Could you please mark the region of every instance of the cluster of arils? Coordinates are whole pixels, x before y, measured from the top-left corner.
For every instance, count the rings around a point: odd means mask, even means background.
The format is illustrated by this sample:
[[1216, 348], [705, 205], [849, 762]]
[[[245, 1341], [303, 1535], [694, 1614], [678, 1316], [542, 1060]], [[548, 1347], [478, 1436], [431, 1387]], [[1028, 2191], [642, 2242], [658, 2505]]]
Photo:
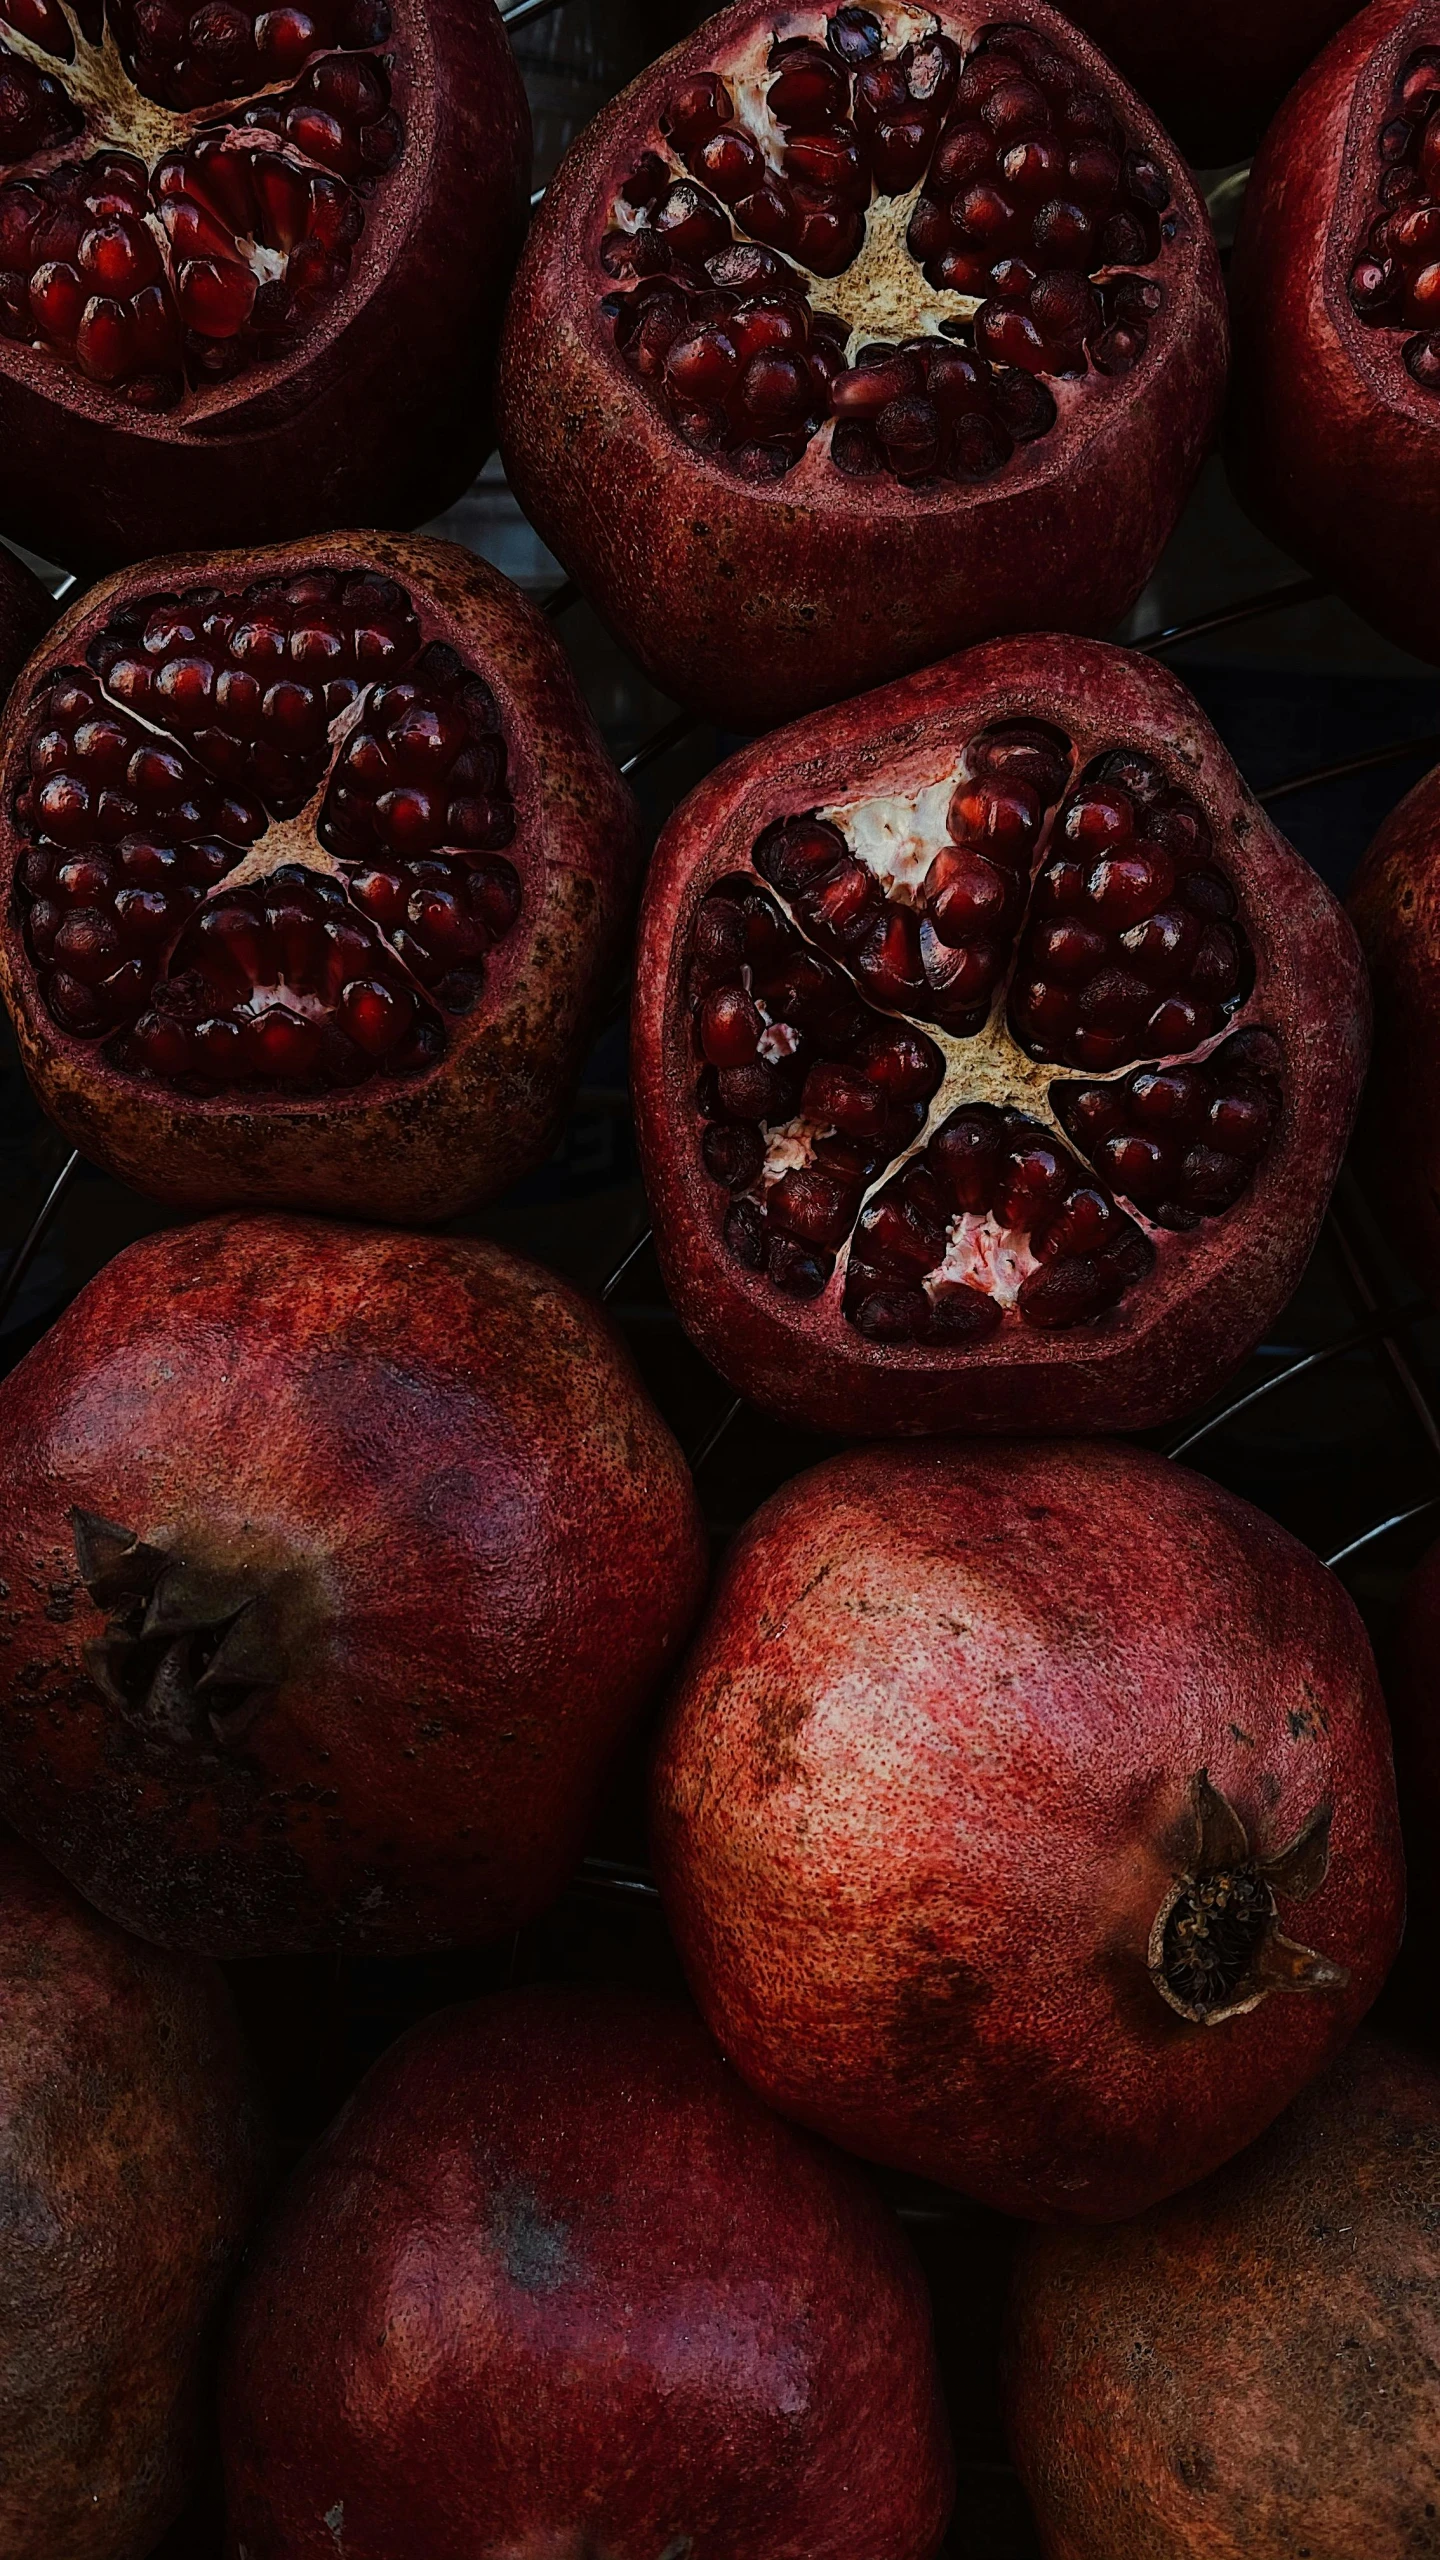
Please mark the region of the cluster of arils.
[[[622, 187], [601, 262], [622, 287], [605, 298], [619, 349], [694, 448], [725, 455], [746, 478], [781, 476], [833, 415], [832, 459], [852, 476], [885, 469], [903, 481], [982, 479], [1055, 423], [1055, 401], [1038, 377], [1127, 372], [1143, 355], [1164, 288], [1128, 270], [1158, 257], [1171, 190], [1161, 167], [1131, 145], [1107, 101], [1029, 28], [993, 26], [968, 56], [938, 32], [885, 58], [880, 20], [863, 7], [845, 6], [828, 21], [826, 44], [795, 37], [772, 46], [763, 106], [751, 111], [713, 71], [683, 82], [660, 118], [665, 151], [647, 151]], [[865, 250], [871, 205], [915, 195], [897, 257], [910, 259], [923, 335], [860, 345], [851, 363], [852, 322], [811, 303], [811, 279], [840, 277]]]
[[[755, 843], [752, 873], [720, 880], [697, 911], [687, 977], [701, 1067], [697, 1091], [706, 1171], [731, 1194], [724, 1235], [735, 1258], [793, 1296], [819, 1295], [847, 1243], [843, 1312], [870, 1339], [960, 1343], [985, 1337], [1007, 1317], [1054, 1330], [1110, 1310], [1153, 1263], [1146, 1227], [1190, 1230], [1236, 1204], [1275, 1134], [1281, 1107], [1279, 1042], [1253, 1027], [1211, 1046], [1252, 977], [1250, 953], [1201, 811], [1153, 757], [1121, 747], [1100, 755], [1072, 785], [1073, 749], [1059, 731], [1032, 720], [994, 723], [968, 742], [958, 775], [903, 803], [890, 798], [774, 823]], [[1109, 1080], [1079, 1085], [1036, 1075], [1037, 1060], [1087, 1068]], [[944, 1085], [944, 1119], [926, 1135], [926, 1117]]]
[[[136, 407], [157, 412], [177, 405], [188, 387], [227, 380], [276, 355], [311, 323], [347, 278], [372, 184], [394, 163], [404, 138], [383, 62], [365, 55], [332, 55], [311, 65], [290, 92], [230, 110], [214, 129], [164, 154], [152, 168], [124, 146], [57, 160], [53, 146], [70, 132], [49, 130], [59, 109], [47, 98], [54, 81], [0, 55], [0, 143], [12, 170], [0, 192], [0, 334], [45, 348]], [[255, 55], [257, 34], [284, 20], [296, 64], [323, 39], [312, 19], [284, 9], [251, 23], [237, 7], [202, 8], [189, 26], [236, 21], [238, 53]], [[179, 87], [209, 94], [185, 24], [176, 14]], [[166, 85], [147, 54], [157, 96]], [[155, 9], [146, 24], [172, 16]]]
[[494, 693], [444, 642], [426, 642], [405, 590], [385, 577], [322, 570], [229, 593], [212, 587], [122, 607], [90, 649], [91, 667], [61, 669], [37, 701], [16, 815], [30, 843], [18, 871], [27, 940], [48, 1008], [67, 1031], [110, 1040], [118, 1065], [195, 1089], [255, 1081], [315, 1090], [423, 1068], [445, 1049], [443, 1016], [467, 1013], [481, 994], [487, 953], [511, 931], [520, 910], [519, 874], [497, 852], [514, 834], [505, 742]]
[[1378, 136], [1380, 213], [1370, 224], [1349, 278], [1350, 301], [1361, 318], [1371, 324], [1415, 331], [1403, 347], [1404, 362], [1415, 380], [1428, 388], [1440, 388], [1440, 117], [1434, 113], [1440, 97], [1440, 50], [1426, 47], [1410, 56], [1397, 83], [1393, 112]]

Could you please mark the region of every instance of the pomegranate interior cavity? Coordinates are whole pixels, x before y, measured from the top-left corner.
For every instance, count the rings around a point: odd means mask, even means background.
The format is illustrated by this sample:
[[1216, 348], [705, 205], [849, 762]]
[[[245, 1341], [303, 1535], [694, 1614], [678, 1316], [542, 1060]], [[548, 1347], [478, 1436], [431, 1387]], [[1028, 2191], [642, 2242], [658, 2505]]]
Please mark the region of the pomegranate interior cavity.
[[1056, 423], [1056, 403], [1043, 378], [1125, 373], [1142, 360], [1165, 287], [1145, 273], [1173, 225], [1169, 176], [1071, 63], [1028, 26], [989, 26], [968, 52], [938, 27], [846, 5], [825, 21], [823, 37], [759, 38], [737, 76], [681, 77], [661, 110], [658, 135], [620, 187], [600, 255], [607, 275], [628, 280], [603, 301], [620, 352], [690, 446], [723, 457], [747, 480], [782, 477], [833, 419], [828, 459], [850, 477], [885, 471], [904, 483], [983, 480]]
[[1405, 333], [1401, 353], [1411, 376], [1427, 390], [1440, 390], [1440, 115], [1440, 49], [1424, 46], [1409, 56], [1395, 81], [1391, 113], [1380, 129], [1377, 145], [1376, 209], [1349, 273], [1349, 296], [1360, 318], [1375, 327]]
[[878, 795], [771, 824], [753, 846], [753, 872], [719, 879], [695, 913], [687, 976], [704, 1168], [731, 1195], [723, 1230], [732, 1257], [797, 1299], [821, 1294], [843, 1256], [843, 1320], [871, 1339], [976, 1343], [1008, 1322], [1059, 1330], [1096, 1319], [1146, 1278], [1154, 1259], [1150, 1230], [1190, 1231], [1232, 1209], [1251, 1183], [1284, 1108], [1283, 1043], [1258, 1023], [1225, 1036], [1254, 976], [1249, 943], [1204, 813], [1155, 755], [1117, 745], [1076, 770], [1071, 741], [1044, 723], [1012, 719], [977, 729], [954, 766], [919, 794]]

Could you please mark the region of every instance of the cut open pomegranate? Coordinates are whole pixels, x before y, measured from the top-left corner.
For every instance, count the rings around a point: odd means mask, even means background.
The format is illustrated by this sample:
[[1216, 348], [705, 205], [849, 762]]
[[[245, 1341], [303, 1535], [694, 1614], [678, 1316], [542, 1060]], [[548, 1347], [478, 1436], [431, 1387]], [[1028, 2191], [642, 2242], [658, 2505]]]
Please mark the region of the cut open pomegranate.
[[786, 1418], [844, 1432], [1137, 1427], [1166, 1419], [1211, 1391], [1268, 1324], [1299, 1276], [1338, 1165], [1364, 1066], [1367, 1006], [1355, 936], [1329, 892], [1271, 829], [1183, 687], [1163, 669], [1100, 644], [1046, 637], [998, 642], [803, 723], [730, 760], [695, 791], [666, 828], [646, 890], [637, 978], [634, 1060], [638, 1125], [662, 1268], [683, 1323], [738, 1389]]
[[497, 1190], [542, 1158], [566, 1101], [616, 949], [639, 856], [634, 813], [545, 623], [498, 574], [455, 546], [360, 535], [270, 552], [160, 561], [94, 590], [48, 639], [13, 698], [0, 765], [0, 856], [14, 885], [0, 961], [29, 1069], [44, 1106], [86, 1154], [160, 1196], [187, 1204], [265, 1201], [401, 1218], [443, 1216]]
[[1172, 146], [1099, 55], [1043, 5], [986, 26], [899, 7], [768, 10], [741, 0], [641, 77], [582, 137], [549, 193], [528, 244], [510, 313], [500, 395], [502, 447], [526, 511], [654, 677], [685, 703], [758, 729], [992, 631], [1044, 623], [1104, 630], [1137, 594], [1167, 535], [1213, 428], [1224, 368], [1224, 313], [1209, 225]]
[[1237, 367], [1227, 458], [1242, 502], [1274, 538], [1399, 643], [1429, 658], [1440, 656], [1440, 18], [1425, 6], [1377, 0], [1344, 27], [1286, 103], [1266, 138], [1248, 188], [1232, 271]]
[[486, 378], [524, 216], [530, 129], [520, 78], [491, 0], [463, 10], [452, 0], [312, 0], [304, 8], [212, 0], [194, 9], [147, 0], [0, 0], [0, 428], [5, 445], [3, 525], [59, 559], [102, 565], [188, 544], [271, 539], [345, 521], [415, 523], [462, 489], [484, 450]]

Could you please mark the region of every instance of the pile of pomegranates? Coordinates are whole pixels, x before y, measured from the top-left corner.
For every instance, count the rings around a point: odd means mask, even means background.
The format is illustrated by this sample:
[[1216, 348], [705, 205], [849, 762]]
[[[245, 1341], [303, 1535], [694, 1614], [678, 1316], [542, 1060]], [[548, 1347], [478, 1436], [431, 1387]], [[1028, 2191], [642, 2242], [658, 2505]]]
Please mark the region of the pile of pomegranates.
[[231, 2531], [249, 2560], [474, 2560], [478, 2553], [674, 2560], [933, 2560], [948, 2516], [952, 2475], [922, 2283], [899, 2229], [853, 2166], [772, 2117], [743, 2088], [684, 2009], [651, 1999], [550, 1990], [513, 1994], [440, 2013], [382, 2058], [291, 2187], [247, 2275], [229, 2346], [223, 2410]]
[[452, 545], [363, 533], [252, 553], [155, 560], [89, 591], [36, 651], [0, 725], [0, 973], [34, 1089], [50, 1115], [86, 1156], [162, 1199], [191, 1208], [254, 1202], [391, 1218], [437, 1218], [491, 1196], [542, 1160], [552, 1144], [619, 957], [640, 852], [633, 803], [606, 753], [560, 648], [535, 608], [486, 563]]
[[687, 1470], [616, 1335], [586, 1300], [548, 1273], [483, 1244], [302, 1220], [251, 1218], [201, 1223], [149, 1238], [113, 1259], [0, 1389], [0, 1554], [6, 1559], [9, 1701], [0, 1729], [0, 1807], [103, 1910], [159, 1943], [231, 1956], [347, 1945], [398, 1952], [509, 1933], [554, 1897], [575, 1861], [608, 1763], [686, 1634], [704, 1585], [703, 1535]]
[[194, 10], [141, 0], [6, 0], [0, 43], [0, 430], [5, 456], [0, 528], [47, 556], [89, 569], [192, 545], [274, 541], [348, 522], [414, 525], [459, 496], [487, 449], [489, 376], [507, 287], [524, 227], [531, 136], [525, 93], [493, 0], [314, 0], [308, 8], [213, 0]]
[[1001, 629], [1109, 629], [1148, 578], [1210, 440], [1222, 392], [1227, 334], [1208, 217], [1172, 144], [1099, 53], [1040, 0], [1023, 0], [1002, 23], [888, 5], [772, 8], [737, 0], [634, 82], [579, 138], [549, 191], [526, 246], [507, 322], [499, 395], [502, 452], [525, 511], [655, 681], [686, 704], [739, 728], [760, 729]]
[[1134, 2214], [1240, 2151], [1343, 2046], [1381, 1987], [1401, 1934], [1403, 1879], [1388, 1728], [1365, 1631], [1346, 1593], [1308, 1550], [1256, 1509], [1164, 1460], [1123, 1444], [955, 1444], [853, 1451], [789, 1482], [741, 1532], [675, 1690], [652, 1781], [653, 1843], [666, 1909], [697, 1999], [723, 2050], [769, 2104], [862, 2155], [941, 2180], [1013, 2214], [1105, 2221]]
[[1350, 1127], [1365, 1057], [1368, 1010], [1356, 938], [1329, 891], [1273, 830], [1191, 698], [1165, 669], [1097, 643], [1045, 637], [997, 642], [790, 727], [723, 763], [681, 805], [662, 836], [645, 891], [632, 1018], [637, 1125], [661, 1264], [681, 1321], [725, 1377], [767, 1411], [839, 1433], [1135, 1427], [1163, 1422], [1213, 1392], [1287, 1300], [1308, 1257]]

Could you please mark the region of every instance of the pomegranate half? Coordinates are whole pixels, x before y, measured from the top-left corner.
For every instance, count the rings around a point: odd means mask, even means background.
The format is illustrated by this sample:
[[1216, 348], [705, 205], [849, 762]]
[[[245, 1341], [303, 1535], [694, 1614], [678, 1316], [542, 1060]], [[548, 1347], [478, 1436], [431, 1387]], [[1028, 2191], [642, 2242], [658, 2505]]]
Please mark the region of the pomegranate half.
[[216, 2314], [265, 2184], [269, 2151], [249, 2062], [222, 1978], [212, 1967], [138, 1944], [88, 1908], [32, 1850], [0, 1831], [0, 2149], [4, 2162], [0, 2270], [0, 2549], [20, 2560], [146, 2560], [183, 2507], [202, 2447]]
[[664, 830], [645, 892], [632, 1022], [637, 1123], [662, 1268], [681, 1321], [735, 1388], [785, 1419], [847, 1434], [982, 1429], [1114, 1429], [1160, 1424], [1216, 1389], [1288, 1298], [1311, 1248], [1354, 1111], [1366, 1047], [1367, 1003], [1355, 936], [1327, 889], [1272, 829], [1192, 699], [1164, 669], [1101, 644], [1050, 637], [999, 641], [816, 717], [731, 758], [693, 792]]
[[1125, 2217], [1201, 2177], [1257, 2134], [1344, 2043], [1378, 1992], [1400, 1939], [1404, 1887], [1387, 1723], [1365, 1632], [1342, 1586], [1273, 1520], [1187, 1471], [1135, 1447], [1080, 1442], [857, 1449], [795, 1479], [764, 1505], [737, 1541], [677, 1686], [653, 1777], [653, 1847], [666, 1907], [696, 1998], [723, 2050], [770, 2105], [868, 2157], [938, 2179], [1013, 2214], [1104, 2220]]
[[272, 541], [346, 522], [414, 524], [439, 511], [463, 490], [487, 448], [489, 381], [504, 299], [525, 224], [531, 136], [522, 82], [491, 0], [307, 0], [306, 7], [213, 0], [194, 10], [159, 0], [5, 0], [0, 20], [0, 433], [5, 453], [0, 528], [59, 561], [92, 570], [168, 549]]
[[1051, 2231], [1034, 2234], [1016, 2277], [1009, 2324], [1009, 2425], [1013, 2454], [1035, 2510], [1045, 2560], [1197, 2560], [1409, 2560], [1435, 2546], [1440, 2412], [1434, 2311], [1440, 2280], [1434, 2185], [1440, 2153], [1440, 2074], [1431, 2060], [1364, 2036], [1251, 2151], [1197, 2189], [1117, 2232]]
[[1208, 219], [1173, 145], [1092, 45], [1038, 0], [990, 23], [895, 5], [773, 8], [738, 0], [642, 75], [580, 137], [547, 195], [525, 249], [507, 322], [498, 399], [502, 452], [525, 511], [654, 680], [688, 706], [742, 729], [762, 729], [999, 630], [1110, 627], [1149, 576], [1210, 440], [1222, 392], [1227, 329]]
[[89, 592], [33, 656], [0, 731], [0, 978], [40, 1103], [84, 1155], [156, 1197], [188, 1208], [266, 1203], [422, 1222], [486, 1200], [542, 1160], [553, 1142], [619, 955], [640, 858], [636, 815], [548, 626], [506, 579], [457, 545], [360, 533], [261, 551], [152, 561]]
[[1162, 10], [1150, 0], [1071, 0], [1067, 12], [1132, 83], [1195, 164], [1209, 168], [1242, 160], [1254, 150], [1269, 120], [1290, 87], [1353, 8], [1353, 0], [1217, 0], [1171, 0]]
[[231, 1957], [344, 1946], [396, 1953], [510, 1933], [554, 1897], [576, 1859], [608, 1761], [686, 1635], [704, 1586], [703, 1534], [686, 1467], [612, 1330], [586, 1300], [546, 1272], [481, 1243], [283, 1218], [230, 1218], [149, 1237], [112, 1260], [0, 1388], [0, 1545], [11, 1590], [0, 1758], [0, 1807], [101, 1909], [159, 1943]]
[[1241, 502], [1272, 537], [1396, 642], [1430, 659], [1440, 657], [1440, 119], [1440, 18], [1425, 1], [1375, 0], [1342, 29], [1286, 102], [1267, 135], [1249, 182], [1231, 273], [1236, 356], [1228, 463]]
[[385, 2054], [290, 2187], [247, 2278], [232, 2328], [223, 2398], [230, 2528], [247, 2560], [509, 2560], [933, 2560], [948, 2513], [951, 2473], [922, 2281], [898, 2226], [852, 2166], [769, 2115], [725, 2067], [688, 2011], [657, 2000], [546, 1989], [507, 1994], [433, 2016]]
[[1356, 1158], [1391, 1236], [1411, 1258], [1429, 1290], [1440, 1291], [1440, 774], [1437, 767], [1414, 788], [1389, 815], [1357, 870], [1349, 900], [1375, 990], [1375, 1052], [1361, 1119]]

